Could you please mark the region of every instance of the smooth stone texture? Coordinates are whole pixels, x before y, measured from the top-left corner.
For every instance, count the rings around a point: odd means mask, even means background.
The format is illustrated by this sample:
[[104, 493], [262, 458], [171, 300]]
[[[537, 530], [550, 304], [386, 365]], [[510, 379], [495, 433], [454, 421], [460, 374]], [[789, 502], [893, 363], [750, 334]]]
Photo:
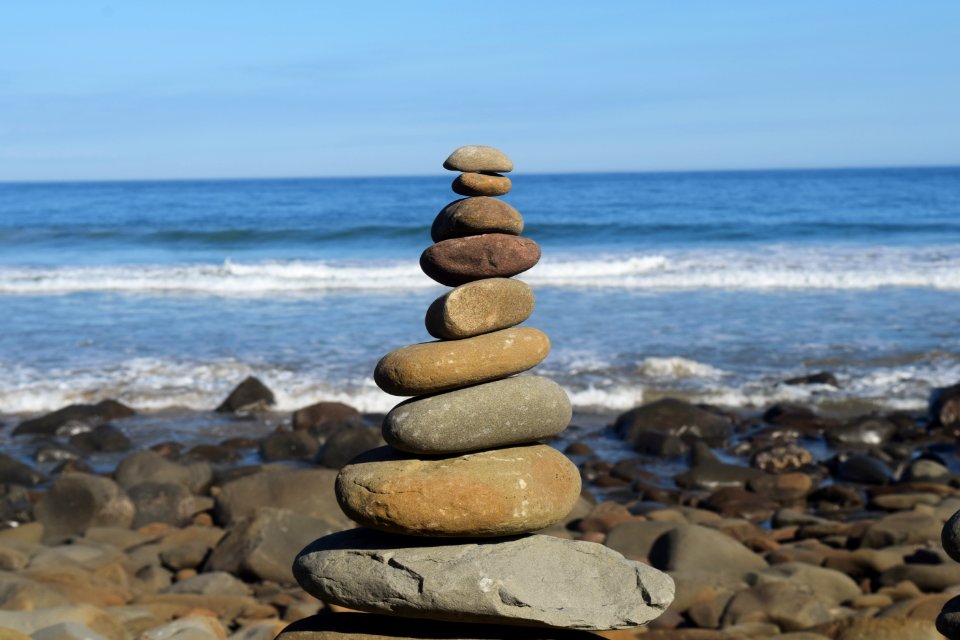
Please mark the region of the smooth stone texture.
[[550, 341], [544, 333], [532, 327], [515, 327], [461, 340], [420, 343], [400, 348], [389, 353], [378, 362], [374, 374], [375, 383], [386, 393], [399, 396], [415, 396], [441, 392], [500, 379], [530, 369], [543, 361], [550, 351]]
[[83, 535], [90, 527], [115, 526], [128, 529], [134, 519], [136, 507], [121, 487], [108, 478], [82, 473], [71, 473], [60, 476], [34, 507], [35, 520], [44, 525], [44, 540], [49, 543], [73, 535]]
[[489, 278], [461, 285], [436, 299], [429, 307], [425, 319], [426, 330], [434, 337], [443, 340], [458, 340], [514, 326], [527, 320], [533, 311], [535, 302], [533, 290], [522, 281], [505, 278]]
[[434, 242], [470, 236], [493, 233], [500, 233], [517, 236], [523, 232], [524, 222], [519, 212], [507, 203], [492, 197], [479, 196], [463, 198], [446, 205], [438, 214], [431, 227], [431, 236]]
[[600, 636], [584, 631], [545, 628], [541, 629], [514, 626], [456, 622], [433, 621], [420, 619], [357, 613], [323, 613], [294, 622], [282, 631], [276, 640], [343, 640], [347, 639], [364, 640], [597, 640]]
[[495, 173], [464, 172], [455, 178], [452, 184], [452, 190], [459, 195], [470, 196], [500, 196], [509, 193], [512, 187], [511, 178]]
[[941, 542], [944, 549], [951, 558], [955, 561], [960, 562], [960, 511], [956, 511], [947, 521], [943, 526], [941, 533]]
[[535, 441], [553, 436], [563, 431], [572, 419], [572, 409], [565, 391], [552, 380], [536, 376], [520, 376], [478, 385], [436, 395], [412, 399], [399, 404], [387, 414], [382, 425], [383, 438], [395, 448], [412, 453], [434, 454], [455, 453]]
[[385, 446], [362, 454], [339, 472], [336, 488], [338, 501], [345, 514], [364, 526], [396, 533], [435, 536], [497, 536], [518, 534], [545, 528], [560, 521], [570, 512], [580, 495], [581, 483], [578, 468], [557, 450], [545, 445], [529, 445], [485, 451], [451, 457], [419, 459]]
[[443, 163], [443, 167], [448, 170], [467, 172], [494, 172], [507, 173], [513, 170], [513, 163], [504, 153], [494, 147], [482, 145], [468, 145], [457, 148]]
[[539, 261], [541, 253], [539, 245], [531, 239], [499, 233], [486, 234], [445, 240], [429, 246], [420, 257], [420, 266], [424, 273], [434, 280], [444, 285], [453, 287], [484, 278], [501, 277], [511, 277], [532, 268]]
[[651, 548], [649, 556], [652, 565], [666, 571], [702, 571], [721, 572], [733, 576], [742, 576], [752, 571], [757, 571], [767, 568], [768, 563], [761, 557], [736, 540], [717, 530], [697, 525], [679, 525], [657, 538]]
[[674, 586], [670, 577], [646, 565], [624, 559], [621, 555], [599, 544], [535, 535], [487, 543], [441, 544], [436, 541], [402, 538], [359, 528], [321, 538], [303, 550], [294, 563], [294, 574], [303, 589], [324, 601], [363, 611], [462, 622], [482, 622], [584, 629], [613, 629], [642, 625], [663, 613], [674, 597]]

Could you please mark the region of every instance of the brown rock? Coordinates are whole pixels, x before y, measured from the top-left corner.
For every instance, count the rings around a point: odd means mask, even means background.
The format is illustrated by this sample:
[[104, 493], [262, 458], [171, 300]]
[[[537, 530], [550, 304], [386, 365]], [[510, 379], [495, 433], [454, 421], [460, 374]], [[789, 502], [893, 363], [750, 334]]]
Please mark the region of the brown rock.
[[330, 401], [323, 401], [304, 407], [294, 412], [291, 419], [293, 429], [297, 431], [314, 431], [330, 423], [349, 422], [358, 421], [362, 416], [355, 408], [340, 402]]
[[578, 469], [559, 452], [546, 445], [530, 445], [491, 450], [451, 457], [417, 459], [387, 447], [372, 450], [360, 456], [341, 470], [337, 480], [337, 497], [344, 512], [358, 523], [375, 529], [404, 534], [438, 536], [493, 536], [510, 535], [542, 529], [558, 522], [572, 509], [579, 496], [581, 485]]
[[471, 337], [516, 325], [528, 319], [534, 308], [534, 295], [532, 289], [522, 281], [505, 278], [489, 278], [462, 285], [436, 299], [429, 307], [425, 320], [426, 329], [433, 337], [444, 340], [454, 340]]
[[456, 286], [484, 278], [513, 276], [532, 268], [540, 259], [540, 247], [532, 239], [499, 233], [489, 233], [460, 238], [454, 238], [438, 242], [425, 250], [420, 259], [420, 265], [425, 274], [436, 281], [447, 286]]
[[466, 172], [455, 178], [452, 184], [453, 191], [463, 196], [498, 196], [507, 194], [513, 185], [508, 177], [495, 173], [486, 173]]
[[463, 198], [450, 203], [441, 210], [434, 221], [431, 230], [431, 236], [434, 242], [457, 238], [493, 233], [500, 233], [517, 236], [523, 232], [524, 222], [519, 212], [507, 203], [492, 197], [479, 196]]
[[493, 147], [482, 145], [469, 145], [460, 147], [453, 152], [443, 163], [443, 167], [449, 170], [467, 172], [498, 172], [507, 173], [513, 170], [513, 163], [504, 153]]
[[549, 354], [550, 342], [544, 333], [532, 327], [515, 327], [461, 340], [421, 343], [400, 348], [384, 356], [377, 365], [374, 374], [375, 383], [387, 393], [400, 396], [413, 396], [439, 392], [495, 380], [528, 370], [541, 362]]

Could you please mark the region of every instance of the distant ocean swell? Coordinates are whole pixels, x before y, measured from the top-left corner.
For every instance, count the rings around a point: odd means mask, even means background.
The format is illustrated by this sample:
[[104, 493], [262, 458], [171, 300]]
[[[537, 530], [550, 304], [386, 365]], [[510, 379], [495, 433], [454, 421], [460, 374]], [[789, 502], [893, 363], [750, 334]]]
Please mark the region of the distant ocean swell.
[[[864, 247], [803, 248], [795, 246], [772, 246], [722, 251], [695, 250], [637, 254], [608, 254], [587, 258], [582, 255], [550, 256], [521, 277], [532, 285], [541, 287], [649, 290], [717, 289], [738, 290], [865, 290], [889, 287], [960, 291], [960, 245], [928, 248]], [[435, 286], [413, 261], [285, 261], [233, 262], [228, 260], [222, 263], [34, 267], [0, 266], [0, 295], [40, 296], [88, 292], [112, 292], [175, 295], [260, 296], [358, 290], [414, 290]]]
[[[296, 370], [280, 365], [245, 363], [231, 357], [202, 362], [179, 358], [132, 358], [104, 368], [64, 368], [53, 370], [34, 369], [22, 364], [0, 362], [0, 414], [25, 414], [51, 410], [69, 403], [94, 402], [107, 397], [116, 398], [142, 411], [184, 409], [201, 411], [213, 409], [238, 381], [249, 375], [257, 375], [276, 393], [278, 411], [290, 411], [320, 400], [342, 401], [368, 412], [386, 412], [401, 400], [378, 390], [371, 377], [360, 374], [348, 380], [319, 371]], [[915, 358], [897, 365], [868, 368], [845, 367], [837, 371], [841, 389], [823, 385], [797, 386], [783, 384], [783, 377], [792, 372], [737, 374], [683, 357], [648, 357], [626, 371], [619, 369], [611, 376], [597, 376], [599, 363], [593, 367], [592, 376], [572, 375], [561, 362], [535, 371], [560, 381], [568, 393], [575, 409], [582, 411], [622, 411], [664, 395], [685, 397], [693, 401], [760, 409], [781, 401], [838, 406], [848, 403], [885, 409], [922, 410], [933, 387], [950, 385], [960, 378], [960, 358], [920, 354]]]

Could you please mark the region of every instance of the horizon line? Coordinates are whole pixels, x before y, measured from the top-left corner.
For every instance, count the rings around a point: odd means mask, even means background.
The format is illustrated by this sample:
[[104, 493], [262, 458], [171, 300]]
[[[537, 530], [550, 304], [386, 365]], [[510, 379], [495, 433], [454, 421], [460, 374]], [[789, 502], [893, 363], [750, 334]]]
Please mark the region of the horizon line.
[[[208, 182], [255, 181], [335, 180], [427, 178], [461, 173], [456, 171], [448, 171], [444, 173], [404, 174], [338, 175], [235, 176], [223, 177], [210, 176], [198, 177], [128, 178], [99, 178], [0, 180], [0, 185], [87, 184]], [[519, 174], [524, 176], [585, 175], [616, 175], [713, 174], [842, 171], [927, 170], [960, 169], [960, 164], [919, 164], [915, 165], [887, 165], [774, 167], [770, 168], [682, 169], [609, 170], [538, 171]]]

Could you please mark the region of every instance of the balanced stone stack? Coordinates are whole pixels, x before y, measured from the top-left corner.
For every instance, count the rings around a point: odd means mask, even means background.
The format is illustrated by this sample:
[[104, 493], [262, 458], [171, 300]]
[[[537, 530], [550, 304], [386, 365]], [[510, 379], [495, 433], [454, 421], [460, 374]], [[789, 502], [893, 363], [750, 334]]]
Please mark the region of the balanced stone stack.
[[[947, 601], [936, 620], [937, 630], [949, 640], [960, 640], [960, 595]], [[947, 554], [955, 561], [960, 562], [960, 510], [951, 516], [947, 521], [942, 529], [941, 538], [942, 545]]]
[[540, 258], [540, 246], [521, 235], [525, 223], [516, 209], [495, 197], [510, 192], [512, 163], [501, 151], [483, 145], [458, 148], [443, 166], [462, 173], [453, 181], [453, 190], [464, 197], [444, 207], [430, 230], [434, 244], [424, 251], [419, 264], [430, 278], [453, 288], [431, 304], [426, 313], [426, 329], [437, 341], [402, 347], [384, 356], [375, 369], [375, 382], [389, 394], [414, 397], [397, 405], [384, 419], [382, 430], [388, 446], [365, 452], [340, 471], [336, 488], [340, 507], [362, 527], [321, 538], [299, 553], [293, 571], [302, 588], [326, 602], [366, 612], [431, 620], [592, 630], [637, 627], [661, 615], [674, 596], [670, 577], [601, 545], [534, 533], [561, 522], [577, 501], [581, 488], [578, 468], [554, 448], [537, 442], [563, 432], [572, 417], [567, 394], [553, 380], [533, 375], [517, 375], [538, 365], [551, 350], [548, 337], [536, 328], [520, 326], [534, 311], [534, 294], [528, 285], [512, 277], [534, 266]]

